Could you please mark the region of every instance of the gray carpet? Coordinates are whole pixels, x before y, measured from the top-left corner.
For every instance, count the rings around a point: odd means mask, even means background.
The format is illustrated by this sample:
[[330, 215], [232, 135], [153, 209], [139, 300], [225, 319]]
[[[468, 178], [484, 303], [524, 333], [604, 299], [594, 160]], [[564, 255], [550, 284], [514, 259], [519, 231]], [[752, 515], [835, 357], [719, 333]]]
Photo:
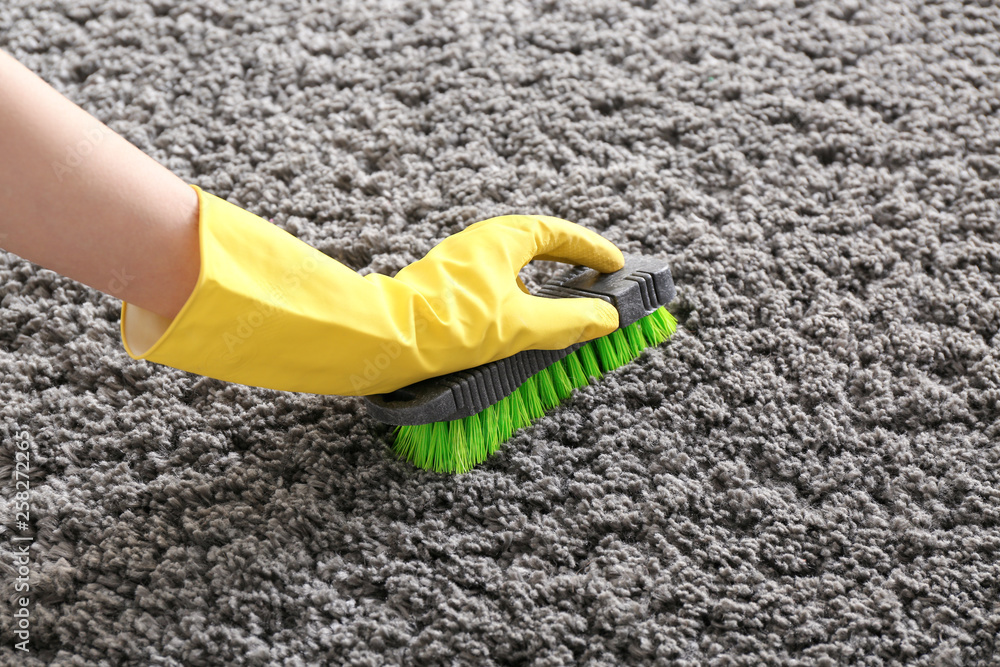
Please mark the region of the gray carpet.
[[[394, 460], [384, 427], [367, 417], [358, 399], [289, 394], [235, 386], [128, 359], [117, 338], [119, 302], [7, 254], [0, 256], [0, 468], [4, 519], [1, 657], [6, 664], [699, 665], [997, 665], [1000, 626], [1000, 10], [992, 2], [880, 3], [877, 8], [838, 2], [508, 2], [72, 2], [8, 0], [0, 7], [0, 45], [176, 173], [267, 218], [357, 270], [392, 273], [475, 220], [510, 212], [540, 212], [579, 221], [630, 251], [669, 259], [680, 292], [672, 307], [682, 326], [672, 341], [572, 399], [470, 474], [445, 478]], [[29, 442], [31, 458], [30, 654], [14, 650], [13, 443]]]

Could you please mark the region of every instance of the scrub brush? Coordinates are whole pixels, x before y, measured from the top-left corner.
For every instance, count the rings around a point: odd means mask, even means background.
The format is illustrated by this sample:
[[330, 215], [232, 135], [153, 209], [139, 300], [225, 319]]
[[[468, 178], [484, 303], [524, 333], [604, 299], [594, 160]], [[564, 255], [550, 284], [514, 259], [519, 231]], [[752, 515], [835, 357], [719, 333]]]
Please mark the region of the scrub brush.
[[425, 380], [387, 394], [365, 397], [368, 412], [377, 420], [396, 426], [394, 448], [398, 456], [421, 468], [444, 473], [465, 473], [497, 451], [515, 432], [537, 420], [579, 388], [634, 360], [645, 348], [658, 345], [675, 333], [676, 319], [664, 308], [675, 296], [675, 288], [666, 262], [646, 256], [626, 256], [624, 269], [606, 275], [582, 266], [573, 267], [543, 285], [537, 295], [555, 298], [576, 297], [601, 298], [615, 306], [619, 313], [619, 329], [606, 336], [560, 350], [530, 350], [471, 369]]

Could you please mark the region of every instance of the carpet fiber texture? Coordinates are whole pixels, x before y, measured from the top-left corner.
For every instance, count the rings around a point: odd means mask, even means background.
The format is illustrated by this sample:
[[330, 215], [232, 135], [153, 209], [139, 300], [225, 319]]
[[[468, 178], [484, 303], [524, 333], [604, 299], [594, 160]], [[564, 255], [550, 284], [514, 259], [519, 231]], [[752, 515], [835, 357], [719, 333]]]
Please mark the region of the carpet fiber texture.
[[[0, 485], [6, 526], [0, 544], [0, 661], [25, 665], [396, 664], [533, 665], [996, 664], [1000, 625], [1000, 13], [993, 2], [622, 2], [607, 0], [396, 2], [6, 0], [0, 7], [0, 45], [96, 116], [189, 181], [253, 211], [358, 271], [392, 273], [474, 221], [502, 213], [545, 213], [580, 222], [630, 251], [669, 259], [679, 291], [672, 306], [681, 325], [673, 340], [572, 398], [469, 475], [441, 477], [394, 460], [384, 427], [368, 417], [358, 399], [294, 394], [237, 386], [130, 359], [118, 341], [118, 301], [5, 253], [0, 258]], [[18, 535], [31, 535], [29, 653], [15, 645]], [[26, 442], [31, 463], [30, 528], [15, 526], [15, 451]], [[67, 148], [67, 167], [87, 158], [83, 145]], [[534, 282], [551, 268], [529, 269]]]

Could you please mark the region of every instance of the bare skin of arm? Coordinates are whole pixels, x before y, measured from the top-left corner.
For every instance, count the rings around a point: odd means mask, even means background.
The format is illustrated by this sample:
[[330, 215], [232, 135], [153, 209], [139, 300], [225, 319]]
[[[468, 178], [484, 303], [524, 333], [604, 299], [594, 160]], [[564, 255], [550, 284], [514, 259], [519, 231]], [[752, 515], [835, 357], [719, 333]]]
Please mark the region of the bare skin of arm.
[[0, 247], [44, 267], [169, 319], [174, 318], [195, 286], [199, 271], [198, 200], [194, 190], [174, 174], [84, 111], [4, 52], [0, 51]]

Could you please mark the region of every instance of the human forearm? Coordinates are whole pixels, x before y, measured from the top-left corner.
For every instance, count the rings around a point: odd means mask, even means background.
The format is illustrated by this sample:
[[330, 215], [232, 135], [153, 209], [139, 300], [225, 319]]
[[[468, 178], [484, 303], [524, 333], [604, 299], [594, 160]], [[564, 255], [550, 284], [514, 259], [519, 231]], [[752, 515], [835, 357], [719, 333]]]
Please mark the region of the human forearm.
[[174, 174], [82, 110], [4, 52], [0, 51], [0, 247], [73, 279], [168, 318], [175, 316], [192, 290], [198, 275], [197, 197], [193, 190]]

